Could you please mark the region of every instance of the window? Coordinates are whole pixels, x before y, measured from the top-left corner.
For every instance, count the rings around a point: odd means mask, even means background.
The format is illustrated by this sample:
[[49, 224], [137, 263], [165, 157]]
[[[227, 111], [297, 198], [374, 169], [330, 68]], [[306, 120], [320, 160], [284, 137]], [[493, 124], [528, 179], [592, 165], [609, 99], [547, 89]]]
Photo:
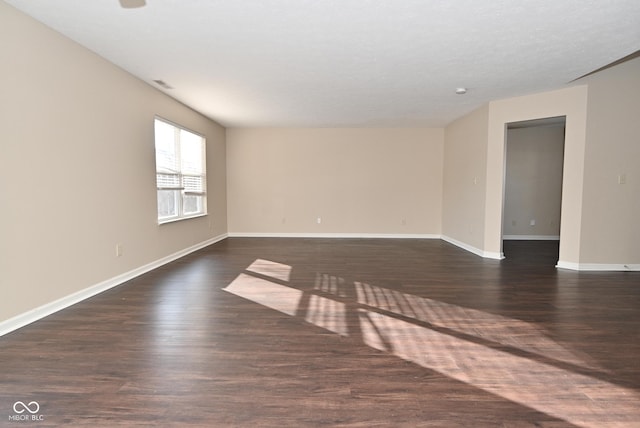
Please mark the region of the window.
[[155, 130], [156, 173], [157, 189], [158, 222], [162, 223], [206, 214], [206, 185], [205, 138], [192, 132], [166, 121], [156, 118], [154, 126]]

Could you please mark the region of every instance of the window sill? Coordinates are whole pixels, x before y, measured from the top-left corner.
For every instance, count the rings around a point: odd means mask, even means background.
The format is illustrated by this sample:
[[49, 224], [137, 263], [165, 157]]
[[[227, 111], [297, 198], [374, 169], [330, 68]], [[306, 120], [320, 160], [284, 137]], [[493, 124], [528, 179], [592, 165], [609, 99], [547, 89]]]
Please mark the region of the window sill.
[[190, 216], [185, 216], [177, 218], [172, 218], [160, 221], [158, 221], [158, 226], [161, 226], [165, 224], [180, 222], [180, 221], [193, 219], [198, 218], [205, 217], [209, 214], [206, 213], [202, 213], [204, 214], [198, 214]]

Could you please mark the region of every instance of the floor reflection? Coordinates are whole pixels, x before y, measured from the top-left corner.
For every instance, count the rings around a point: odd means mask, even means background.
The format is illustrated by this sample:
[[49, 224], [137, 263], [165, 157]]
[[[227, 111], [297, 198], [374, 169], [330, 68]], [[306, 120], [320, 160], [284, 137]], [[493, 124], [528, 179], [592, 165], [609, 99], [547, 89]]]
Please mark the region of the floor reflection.
[[[300, 316], [307, 322], [342, 336], [355, 336], [349, 331], [358, 332], [358, 339], [367, 345], [507, 399], [583, 427], [624, 426], [640, 421], [639, 395], [633, 390], [621, 387], [584, 372], [600, 370], [588, 357], [576, 354], [551, 339], [537, 326], [522, 321], [409, 294], [357, 281], [350, 283], [339, 277], [318, 272], [313, 288], [303, 290], [290, 283], [291, 267], [259, 258], [223, 290], [291, 316]], [[308, 303], [302, 314], [299, 306], [306, 296]], [[626, 415], [626, 419], [620, 419], [618, 415]]]

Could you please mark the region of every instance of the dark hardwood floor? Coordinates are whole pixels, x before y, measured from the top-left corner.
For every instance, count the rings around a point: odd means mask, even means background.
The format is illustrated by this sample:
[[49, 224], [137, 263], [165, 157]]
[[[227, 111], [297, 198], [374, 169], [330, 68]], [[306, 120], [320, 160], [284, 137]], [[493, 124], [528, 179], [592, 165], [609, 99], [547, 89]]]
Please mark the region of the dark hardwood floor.
[[[362, 427], [640, 427], [640, 273], [591, 273], [556, 270], [557, 242], [505, 242], [505, 261], [485, 260], [439, 240], [230, 238], [0, 338], [0, 426], [137, 426], [274, 427], [339, 426]], [[40, 420], [20, 421], [19, 416]]]

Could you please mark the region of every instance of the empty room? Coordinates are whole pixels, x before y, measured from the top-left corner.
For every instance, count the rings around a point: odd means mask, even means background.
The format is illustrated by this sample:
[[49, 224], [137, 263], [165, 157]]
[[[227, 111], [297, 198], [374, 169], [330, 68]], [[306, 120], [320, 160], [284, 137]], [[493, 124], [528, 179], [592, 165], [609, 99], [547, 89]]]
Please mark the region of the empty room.
[[0, 199], [0, 426], [389, 427], [640, 427], [640, 2], [633, 0], [440, 1], [326, 0], [178, 0], [0, 0]]

